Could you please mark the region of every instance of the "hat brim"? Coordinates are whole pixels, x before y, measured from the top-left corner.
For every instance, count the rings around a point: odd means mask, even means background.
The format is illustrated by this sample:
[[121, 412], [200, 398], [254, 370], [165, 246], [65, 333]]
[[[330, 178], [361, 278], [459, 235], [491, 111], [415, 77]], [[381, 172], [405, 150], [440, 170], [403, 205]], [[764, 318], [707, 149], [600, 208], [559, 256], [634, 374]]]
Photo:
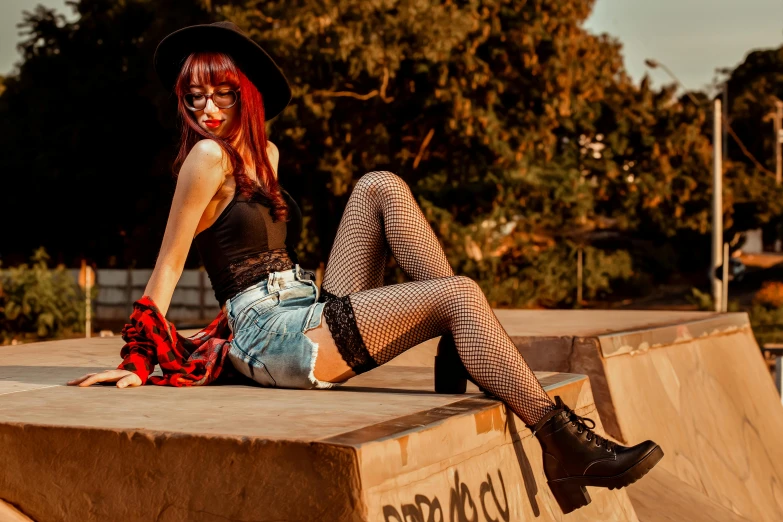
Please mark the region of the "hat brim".
[[236, 64], [261, 93], [264, 101], [265, 120], [270, 120], [285, 109], [292, 97], [291, 89], [282, 71], [273, 60], [257, 43], [240, 33], [228, 28], [210, 24], [189, 26], [174, 32], [165, 37], [157, 46], [154, 57], [154, 67], [165, 88], [173, 90], [185, 60], [191, 53], [200, 51], [221, 52], [230, 55]]

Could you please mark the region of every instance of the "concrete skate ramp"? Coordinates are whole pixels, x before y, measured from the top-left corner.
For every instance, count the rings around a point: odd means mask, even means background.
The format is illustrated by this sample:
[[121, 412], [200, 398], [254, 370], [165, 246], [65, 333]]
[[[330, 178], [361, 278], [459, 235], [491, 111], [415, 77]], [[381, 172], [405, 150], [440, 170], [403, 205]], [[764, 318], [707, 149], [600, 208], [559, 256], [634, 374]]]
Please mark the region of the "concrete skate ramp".
[[[694, 520], [726, 520], [783, 521], [783, 408], [751, 330], [746, 314], [717, 314], [711, 313], [596, 311], [555, 312], [495, 310], [499, 318], [533, 369], [589, 374], [596, 405], [607, 433], [620, 440], [634, 443], [650, 438], [660, 444], [666, 455], [649, 476], [629, 488], [629, 494], [641, 521]], [[677, 511], [659, 509], [663, 502], [672, 506]]]
[[[360, 376], [338, 390], [284, 390], [237, 384], [181, 389], [150, 386], [120, 390], [111, 385], [81, 388], [63, 386], [67, 379], [116, 365], [122, 340], [111, 338], [52, 342], [0, 348], [0, 500], [0, 515], [12, 520], [57, 521], [155, 521], [159, 522], [268, 521], [371, 521], [396, 522], [564, 520], [632, 522], [638, 520], [626, 491], [589, 488], [592, 504], [564, 517], [552, 497], [543, 474], [540, 446], [527, 429], [498, 402], [481, 394], [439, 395], [432, 393], [432, 341], [389, 364]], [[560, 395], [582, 415], [597, 417], [588, 379], [581, 375], [541, 372], [537, 375], [549, 393]]]
[[594, 417], [613, 437], [632, 444], [650, 438], [660, 443], [667, 455], [647, 477], [620, 492], [588, 487], [593, 503], [564, 517], [551, 496], [542, 472], [540, 448], [527, 429], [497, 402], [474, 392], [459, 396], [432, 394], [432, 358], [438, 340], [429, 341], [336, 391], [273, 390], [239, 384], [190, 389], [148, 387], [122, 390], [111, 387], [69, 388], [63, 382], [83, 373], [115, 366], [122, 341], [116, 338], [51, 342], [0, 348], [0, 500], [0, 520], [63, 520], [251, 521], [294, 520], [414, 522], [463, 520], [722, 521], [781, 520], [781, 405], [743, 314], [659, 312], [529, 311], [498, 310], [494, 311], [534, 369], [554, 371], [537, 373], [550, 395], [559, 394], [582, 415]]

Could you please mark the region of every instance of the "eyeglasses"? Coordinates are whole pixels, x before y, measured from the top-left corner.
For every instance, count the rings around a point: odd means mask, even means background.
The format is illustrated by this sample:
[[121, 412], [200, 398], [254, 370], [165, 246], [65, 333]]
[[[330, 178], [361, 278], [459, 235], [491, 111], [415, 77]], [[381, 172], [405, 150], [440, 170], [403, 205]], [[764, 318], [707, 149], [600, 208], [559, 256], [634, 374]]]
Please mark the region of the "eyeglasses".
[[197, 93], [188, 93], [183, 96], [183, 100], [186, 107], [192, 111], [197, 111], [202, 110], [206, 107], [208, 99], [212, 98], [214, 105], [221, 109], [227, 109], [235, 105], [238, 100], [238, 91], [230, 90], [220, 90], [211, 94]]

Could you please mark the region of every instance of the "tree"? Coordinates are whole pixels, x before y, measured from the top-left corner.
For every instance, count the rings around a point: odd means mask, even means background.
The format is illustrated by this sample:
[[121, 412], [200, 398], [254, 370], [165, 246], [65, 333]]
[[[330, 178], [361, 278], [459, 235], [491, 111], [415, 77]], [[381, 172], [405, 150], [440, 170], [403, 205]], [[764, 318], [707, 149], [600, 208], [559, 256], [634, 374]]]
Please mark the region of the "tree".
[[[745, 153], [735, 140], [729, 140], [728, 151], [730, 160], [727, 166], [726, 183], [731, 195], [731, 220], [729, 224], [733, 231], [741, 231], [771, 225], [773, 229], [780, 226], [783, 215], [783, 190], [775, 185], [774, 173], [775, 167], [775, 147], [772, 122], [769, 116], [774, 109], [776, 100], [783, 100], [783, 47], [776, 49], [760, 50], [749, 53], [743, 62], [733, 70], [725, 71], [729, 74], [726, 81], [729, 95], [728, 113], [731, 125], [749, 154]], [[777, 237], [783, 237], [778, 229]]]
[[[309, 221], [299, 249], [303, 263], [309, 267], [326, 260], [351, 186], [365, 172], [384, 169], [399, 173], [412, 188], [456, 271], [479, 280], [494, 304], [559, 306], [574, 302], [576, 250], [586, 251], [588, 299], [609, 291], [617, 280], [631, 280], [644, 271], [664, 279], [679, 267], [709, 262], [692, 255], [673, 260], [663, 255], [708, 240], [711, 190], [710, 114], [704, 108], [674, 97], [674, 86], [653, 90], [646, 79], [634, 85], [623, 68], [620, 43], [608, 35], [594, 35], [582, 28], [594, 1], [496, 0], [229, 0], [221, 1], [83, 0], [71, 3], [80, 17], [72, 24], [41, 7], [24, 20], [29, 34], [21, 46], [24, 58], [19, 75], [6, 79], [0, 110], [9, 125], [0, 130], [0, 140], [15, 153], [0, 159], [6, 172], [31, 172], [12, 179], [11, 216], [29, 216], [46, 207], [53, 217], [15, 231], [10, 244], [23, 251], [40, 241], [67, 259], [89, 251], [102, 266], [117, 255], [119, 264], [153, 265], [174, 187], [168, 171], [176, 138], [174, 103], [155, 79], [151, 64], [154, 47], [165, 34], [184, 25], [221, 19], [234, 21], [273, 55], [285, 71], [295, 92], [291, 105], [270, 126], [270, 135], [281, 151], [281, 181], [302, 206]], [[732, 157], [727, 176], [726, 214], [735, 228], [772, 219], [778, 203], [758, 203], [769, 184], [760, 183], [741, 158]], [[74, 241], [73, 231], [91, 222], [91, 244]], [[400, 271], [389, 270], [387, 282], [403, 281]], [[39, 198], [31, 208], [29, 194]]]
[[[623, 69], [619, 43], [610, 37], [591, 35], [581, 27], [592, 6], [592, 1], [570, 2], [370, 2], [345, 0], [338, 2], [251, 2], [224, 8], [221, 13], [241, 25], [279, 57], [296, 87], [294, 103], [275, 124], [275, 133], [285, 135], [284, 150], [297, 150], [286, 170], [304, 174], [308, 186], [319, 187], [324, 183], [339, 197], [362, 172], [385, 167], [398, 172], [411, 184], [456, 269], [483, 282], [486, 291], [506, 286], [517, 289], [496, 302], [521, 306], [538, 300], [541, 277], [555, 269], [549, 283], [560, 286], [548, 303], [566, 303], [573, 297], [575, 250], [587, 232], [608, 228], [632, 234], [642, 227], [665, 237], [681, 229], [705, 231], [710, 198], [707, 191], [709, 142], [698, 134], [704, 118], [696, 118], [671, 97], [671, 89], [653, 93], [646, 84], [634, 86]], [[619, 251], [616, 275], [630, 274], [630, 257]], [[322, 233], [328, 237], [337, 223], [322, 221]], [[342, 204], [340, 199], [319, 204]]]
[[5, 91], [0, 98], [0, 111], [6, 124], [0, 131], [0, 141], [4, 151], [13, 151], [0, 157], [0, 167], [5, 174], [5, 193], [15, 196], [4, 201], [4, 209], [14, 225], [5, 227], [1, 251], [8, 263], [18, 260], [39, 244], [45, 244], [57, 260], [73, 265], [81, 256], [90, 256], [103, 266], [111, 265], [112, 256], [120, 266], [136, 263], [150, 267], [157, 254], [174, 187], [170, 171], [176, 137], [172, 100], [160, 86], [151, 66], [155, 44], [166, 34], [184, 24], [210, 21], [199, 2], [164, 1], [154, 2], [137, 0], [119, 3], [103, 0], [83, 0], [68, 3], [79, 15], [71, 24], [53, 10], [40, 6], [25, 15], [22, 25], [26, 36], [19, 46], [23, 58], [18, 74], [5, 79]]

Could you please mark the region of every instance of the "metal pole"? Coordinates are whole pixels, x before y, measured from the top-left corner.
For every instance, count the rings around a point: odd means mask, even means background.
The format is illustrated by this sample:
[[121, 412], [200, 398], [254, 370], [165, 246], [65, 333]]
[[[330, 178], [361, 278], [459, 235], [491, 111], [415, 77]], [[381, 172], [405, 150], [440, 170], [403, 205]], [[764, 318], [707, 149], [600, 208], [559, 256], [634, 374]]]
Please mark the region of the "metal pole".
[[722, 295], [721, 312], [728, 312], [728, 296], [729, 274], [729, 263], [730, 259], [729, 254], [729, 242], [723, 243], [722, 282]]
[[781, 396], [781, 402], [783, 402], [783, 393], [780, 392], [783, 388], [783, 369], [782, 358], [779, 354], [775, 358], [775, 383], [777, 390]]
[[582, 302], [583, 296], [583, 252], [581, 247], [578, 248], [577, 271], [577, 307], [580, 307]]
[[710, 278], [715, 311], [721, 311], [722, 305], [722, 286], [715, 273], [717, 268], [721, 266], [722, 262], [723, 228], [722, 203], [722, 126], [721, 122], [722, 106], [720, 99], [714, 99], [713, 154], [713, 176], [712, 219], [712, 244]]
[[774, 125], [775, 137], [774, 141], [776, 162], [776, 183], [779, 187], [783, 178], [783, 158], [781, 152], [781, 122], [783, 119], [783, 101], [776, 101], [776, 112], [774, 120]]
[[[729, 109], [728, 98], [728, 79], [723, 84], [722, 100], [723, 106], [723, 114], [722, 112], [723, 121], [728, 121], [728, 113]], [[722, 149], [723, 153], [723, 161], [726, 162], [728, 158], [728, 128], [726, 125], [722, 125], [723, 129], [722, 135], [723, 145]]]
[[86, 338], [90, 338], [92, 330], [91, 298], [91, 294], [93, 283], [93, 273], [91, 265], [86, 265], [85, 278], [86, 312], [85, 319], [86, 319], [85, 334]]

